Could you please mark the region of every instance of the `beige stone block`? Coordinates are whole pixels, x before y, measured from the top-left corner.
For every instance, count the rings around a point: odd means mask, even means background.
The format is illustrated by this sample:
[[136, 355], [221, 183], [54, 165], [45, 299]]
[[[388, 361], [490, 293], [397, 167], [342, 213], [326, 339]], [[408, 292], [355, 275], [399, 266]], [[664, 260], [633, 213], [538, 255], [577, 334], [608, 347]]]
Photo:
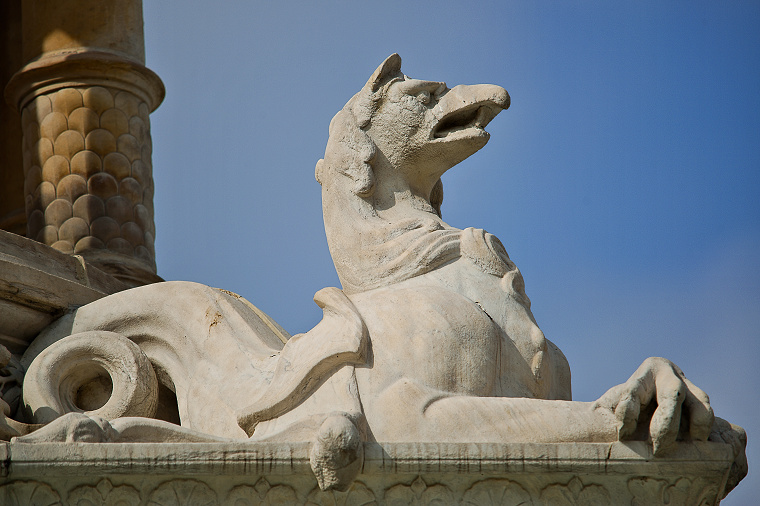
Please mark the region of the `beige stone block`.
[[130, 221], [133, 219], [133, 206], [131, 202], [123, 196], [117, 195], [106, 200], [106, 215], [117, 221], [120, 225]]
[[92, 236], [87, 236], [79, 240], [74, 247], [74, 251], [77, 255], [87, 251], [98, 249], [105, 249], [105, 244], [101, 240], [96, 237]]
[[57, 186], [56, 193], [57, 197], [66, 199], [73, 203], [81, 196], [87, 193], [87, 181], [81, 176], [77, 174], [70, 174], [61, 179]]
[[119, 182], [119, 194], [126, 198], [134, 204], [138, 204], [142, 202], [142, 188], [136, 179], [130, 177], [126, 177]]
[[91, 234], [101, 240], [110, 248], [108, 245], [109, 241], [120, 236], [120, 226], [114, 219], [106, 216], [95, 219], [90, 224]]
[[45, 223], [49, 225], [53, 225], [60, 228], [61, 225], [67, 220], [73, 216], [73, 210], [71, 202], [64, 199], [57, 198], [46, 207], [45, 212]]
[[100, 172], [95, 174], [88, 179], [88, 189], [90, 193], [99, 197], [104, 200], [104, 201], [118, 193], [118, 184], [115, 178], [111, 175], [105, 172]]
[[49, 225], [45, 225], [40, 231], [34, 239], [44, 244], [52, 244], [59, 240], [58, 230], [55, 226]]
[[105, 111], [114, 107], [114, 97], [108, 89], [98, 86], [94, 86], [83, 91], [83, 103], [85, 107], [91, 109], [98, 117]]
[[119, 152], [113, 152], [106, 155], [103, 159], [103, 170], [113, 176], [118, 181], [131, 175], [131, 164], [125, 155]]
[[102, 167], [102, 159], [97, 153], [88, 150], [84, 150], [75, 154], [70, 161], [71, 173], [79, 175], [86, 179], [89, 179], [93, 175], [101, 171]]
[[[68, 123], [66, 115], [60, 112], [53, 112], [45, 117], [39, 124], [39, 135], [52, 141], [55, 141], [60, 134], [68, 129]], [[35, 138], [31, 131], [27, 131], [25, 136], [31, 139]], [[30, 123], [27, 128], [34, 128], [34, 123]]]
[[118, 137], [118, 151], [126, 156], [131, 162], [141, 158], [141, 149], [140, 142], [135, 137], [130, 134], [124, 134]]
[[91, 223], [96, 219], [105, 215], [105, 205], [102, 199], [94, 195], [86, 194], [77, 198], [73, 205], [73, 216], [84, 219], [87, 223]]
[[50, 182], [54, 185], [57, 185], [60, 180], [70, 173], [69, 159], [57, 153], [46, 160], [42, 167], [42, 176], [44, 180]]
[[64, 222], [60, 227], [58, 233], [59, 239], [69, 241], [73, 246], [81, 239], [89, 235], [90, 233], [89, 227], [87, 222], [81, 218], [77, 217], [72, 217]]
[[69, 129], [78, 131], [84, 138], [87, 134], [100, 127], [99, 115], [92, 109], [86, 106], [75, 109], [68, 117], [68, 127]]
[[118, 109], [112, 108], [103, 112], [100, 118], [100, 127], [110, 131], [117, 139], [121, 135], [129, 132], [129, 120], [125, 113]]
[[70, 160], [76, 153], [83, 150], [85, 146], [85, 140], [81, 133], [75, 130], [66, 130], [57, 137], [54, 142], [54, 153], [57, 155], [61, 155]]
[[55, 112], [59, 112], [67, 116], [74, 110], [80, 107], [83, 107], [83, 102], [82, 95], [77, 88], [64, 88], [52, 94], [51, 98], [53, 111]]
[[102, 157], [116, 150], [116, 140], [112, 133], [105, 129], [100, 128], [90, 132], [85, 139], [85, 145], [86, 149], [93, 151]]
[[144, 232], [136, 223], [132, 222], [127, 222], [121, 225], [121, 234], [122, 238], [126, 239], [131, 245], [135, 247], [144, 244]]

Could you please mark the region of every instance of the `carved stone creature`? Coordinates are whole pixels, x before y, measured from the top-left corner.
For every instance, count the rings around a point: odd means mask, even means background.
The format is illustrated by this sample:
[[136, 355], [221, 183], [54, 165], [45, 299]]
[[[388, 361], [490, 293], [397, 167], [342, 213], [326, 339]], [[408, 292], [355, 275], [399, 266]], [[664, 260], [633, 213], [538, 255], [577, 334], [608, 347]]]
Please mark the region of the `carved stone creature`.
[[[74, 439], [122, 441], [187, 441], [249, 438], [256, 441], [313, 441], [312, 465], [322, 488], [347, 488], [361, 467], [363, 441], [396, 442], [515, 442], [616, 441], [620, 439], [651, 439], [655, 456], [663, 454], [679, 439], [707, 440], [715, 423], [707, 395], [691, 383], [675, 365], [662, 358], [647, 359], [628, 381], [590, 403], [571, 401], [569, 366], [564, 356], [543, 334], [532, 316], [522, 277], [497, 238], [480, 229], [454, 229], [441, 220], [442, 174], [483, 147], [490, 137], [484, 128], [510, 101], [504, 88], [488, 85], [447, 87], [444, 83], [411, 79], [400, 72], [401, 60], [395, 53], [383, 62], [364, 87], [332, 120], [325, 158], [317, 163], [316, 176], [322, 186], [324, 219], [328, 243], [343, 289], [325, 288], [314, 296], [325, 317], [312, 331], [291, 337], [260, 310], [235, 294], [188, 282], [161, 283], [121, 292], [80, 308], [43, 331], [24, 356], [24, 398], [30, 422], [52, 424], [18, 441]], [[737, 477], [746, 472], [743, 431], [720, 420], [712, 437], [733, 444], [737, 457]], [[174, 391], [181, 427], [171, 423], [161, 392]], [[58, 418], [69, 411], [87, 413]]]

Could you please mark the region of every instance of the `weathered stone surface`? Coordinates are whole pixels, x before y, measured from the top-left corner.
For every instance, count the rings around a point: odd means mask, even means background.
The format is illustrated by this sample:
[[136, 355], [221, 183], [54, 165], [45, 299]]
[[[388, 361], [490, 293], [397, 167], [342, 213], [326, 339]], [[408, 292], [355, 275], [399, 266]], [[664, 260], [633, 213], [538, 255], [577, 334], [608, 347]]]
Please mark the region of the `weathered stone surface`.
[[69, 499], [89, 497], [95, 505], [118, 499], [134, 504], [235, 504], [236, 499], [245, 504], [317, 504], [322, 505], [411, 504], [460, 504], [467, 505], [620, 504], [675, 505], [715, 504], [725, 467], [733, 457], [724, 446], [711, 443], [681, 445], [672, 456], [655, 461], [644, 443], [484, 444], [416, 444], [364, 443], [364, 468], [346, 491], [321, 491], [309, 470], [309, 444], [303, 443], [83, 444], [50, 443], [32, 444], [11, 443], [0, 449], [7, 457], [0, 488], [2, 504], [28, 504], [17, 501], [33, 493]]
[[[22, 116], [27, 223], [27, 236], [48, 241], [54, 234], [39, 235], [40, 226], [33, 222], [32, 214], [38, 211], [56, 215], [46, 223], [59, 229], [56, 241], [46, 243], [61, 251], [76, 252], [132, 286], [158, 281], [153, 250], [145, 248], [137, 254], [132, 243], [142, 243], [145, 232], [154, 234], [152, 202], [145, 205], [149, 212], [138, 232], [130, 230], [124, 244], [116, 242], [109, 246], [110, 237], [97, 235], [103, 227], [91, 227], [87, 233], [100, 241], [81, 241], [81, 234], [59, 233], [67, 218], [58, 209], [53, 213], [48, 211], [51, 199], [40, 191], [40, 184], [49, 183], [57, 192], [57, 198], [74, 202], [85, 193], [106, 201], [122, 193], [129, 207], [119, 211], [119, 224], [129, 221], [134, 214], [134, 206], [152, 198], [150, 170], [138, 170], [137, 177], [133, 173], [133, 165], [138, 163], [150, 168], [150, 130], [148, 112], [159, 105], [164, 90], [157, 77], [137, 62], [116, 53], [102, 53], [87, 47], [63, 54], [51, 53], [30, 63], [15, 75], [7, 90], [8, 99], [19, 106]], [[88, 244], [104, 244], [105, 248], [87, 249]], [[67, 228], [79, 231], [83, 228], [69, 224]], [[93, 224], [80, 215], [88, 227]]]
[[22, 353], [31, 341], [39, 332], [69, 309], [83, 305], [126, 288], [119, 282], [95, 268], [84, 263], [82, 259], [63, 254], [44, 245], [8, 232], [0, 231], [0, 328], [0, 343], [15, 353]]
[[[106, 473], [125, 454], [131, 460], [140, 451], [174, 451], [174, 477], [169, 480], [124, 481], [150, 503], [220, 502], [249, 493], [257, 500], [344, 501], [354, 491], [353, 500], [393, 503], [500, 503], [506, 501], [610, 504], [626, 498], [652, 504], [683, 496], [683, 501], [716, 501], [746, 473], [744, 430], [714, 417], [706, 394], [665, 358], [648, 358], [627, 381], [590, 403], [571, 401], [569, 365], [561, 351], [543, 335], [532, 314], [522, 276], [498, 239], [479, 228], [454, 229], [441, 219], [442, 174], [483, 147], [490, 138], [484, 127], [511, 101], [505, 89], [492, 85], [447, 87], [443, 82], [416, 80], [402, 74], [399, 55], [392, 55], [379, 66], [365, 85], [332, 120], [325, 158], [316, 165], [328, 243], [343, 287], [319, 290], [314, 300], [323, 310], [323, 320], [307, 333], [291, 336], [248, 301], [230, 292], [188, 282], [159, 283], [119, 293], [78, 308], [44, 329], [26, 351], [19, 364], [27, 370], [23, 386], [25, 422], [47, 423], [42, 429], [1, 418], [9, 427], [4, 434], [27, 434], [11, 443], [11, 477], [23, 476], [24, 452], [40, 452], [46, 443], [114, 443], [112, 459], [98, 464]], [[138, 160], [149, 166], [150, 142], [140, 144], [131, 133], [113, 134], [128, 125], [118, 113], [86, 135], [85, 146], [103, 157], [103, 170], [88, 178], [89, 194], [103, 200], [105, 214], [89, 222], [89, 231], [111, 251], [142, 260], [153, 251], [152, 230], [144, 230], [145, 210], [118, 192]], [[226, 443], [238, 450], [289, 451], [290, 473], [308, 461], [319, 487], [302, 485], [312, 479], [289, 474], [276, 485], [260, 480], [254, 486], [228, 479], [222, 486], [191, 471], [199, 461], [236, 469], [221, 446], [212, 446], [204, 456], [191, 455], [192, 446], [122, 446], [147, 442]], [[59, 226], [57, 248], [90, 238], [64, 226], [74, 212], [69, 200], [59, 198], [51, 203], [51, 225]], [[81, 470], [91, 452], [108, 451], [109, 446], [63, 446], [74, 470]], [[105, 495], [115, 483], [100, 486], [93, 479], [75, 484], [80, 493]], [[68, 93], [54, 109], [69, 115], [75, 97]], [[143, 190], [144, 208], [150, 218], [151, 182]], [[102, 153], [115, 137], [119, 155]], [[147, 126], [144, 100], [136, 109]], [[62, 497], [73, 491], [52, 489]], [[155, 458], [151, 470], [162, 468]]]

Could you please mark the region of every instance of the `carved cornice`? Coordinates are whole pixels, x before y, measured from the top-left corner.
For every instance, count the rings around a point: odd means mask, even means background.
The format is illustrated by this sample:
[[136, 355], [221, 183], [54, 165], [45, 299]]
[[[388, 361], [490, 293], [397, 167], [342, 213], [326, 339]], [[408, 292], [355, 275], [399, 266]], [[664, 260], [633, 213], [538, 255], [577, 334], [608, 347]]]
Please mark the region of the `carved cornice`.
[[365, 466], [346, 492], [321, 491], [309, 469], [309, 443], [250, 443], [245, 441], [238, 443], [135, 443], [121, 444], [13, 443], [0, 445], [0, 460], [7, 465], [0, 467], [0, 503], [18, 504], [38, 496], [68, 504], [84, 498], [94, 503], [113, 504], [119, 499], [129, 504], [273, 504], [334, 504], [353, 505], [382, 504], [523, 504], [602, 505], [626, 504], [671, 505], [712, 504], [721, 498], [733, 457], [730, 446], [718, 443], [681, 443], [669, 457], [654, 458], [647, 443], [465, 444], [409, 443], [403, 444], [365, 443]]
[[86, 48], [77, 49], [45, 54], [27, 64], [12, 77], [5, 90], [6, 101], [20, 111], [31, 100], [36, 96], [69, 87], [88, 86], [102, 86], [131, 92], [147, 104], [151, 112], [157, 108], [165, 97], [165, 88], [159, 76], [143, 65], [121, 54]]

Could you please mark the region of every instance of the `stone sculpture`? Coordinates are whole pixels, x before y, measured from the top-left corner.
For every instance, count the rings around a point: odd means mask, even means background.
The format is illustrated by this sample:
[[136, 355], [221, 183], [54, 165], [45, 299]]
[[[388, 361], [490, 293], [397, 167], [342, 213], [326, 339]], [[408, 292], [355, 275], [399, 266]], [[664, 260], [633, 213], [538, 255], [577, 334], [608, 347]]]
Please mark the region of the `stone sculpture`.
[[446, 87], [445, 83], [412, 79], [402, 74], [400, 56], [393, 54], [380, 65], [360, 92], [332, 119], [325, 157], [317, 163], [316, 178], [322, 186], [324, 222], [330, 249], [343, 289], [325, 288], [314, 295], [324, 319], [310, 331], [292, 337], [266, 315], [237, 294], [189, 282], [158, 283], [117, 293], [86, 305], [54, 322], [38, 336], [21, 359], [26, 424], [4, 417], [0, 428], [5, 439], [16, 436], [18, 442], [69, 441], [159, 442], [214, 441], [311, 442], [311, 464], [322, 490], [347, 488], [361, 468], [363, 442], [607, 442], [638, 439], [651, 441], [655, 457], [665, 455], [677, 440], [717, 440], [732, 444], [736, 459], [728, 490], [746, 474], [744, 430], [714, 417], [706, 394], [690, 382], [675, 364], [659, 357], [646, 360], [626, 383], [614, 387], [593, 403], [571, 401], [569, 365], [560, 350], [543, 335], [532, 315], [522, 276], [497, 238], [481, 229], [456, 230], [441, 220], [442, 174], [483, 147], [490, 138], [484, 127], [511, 102], [505, 89], [491, 85]]

